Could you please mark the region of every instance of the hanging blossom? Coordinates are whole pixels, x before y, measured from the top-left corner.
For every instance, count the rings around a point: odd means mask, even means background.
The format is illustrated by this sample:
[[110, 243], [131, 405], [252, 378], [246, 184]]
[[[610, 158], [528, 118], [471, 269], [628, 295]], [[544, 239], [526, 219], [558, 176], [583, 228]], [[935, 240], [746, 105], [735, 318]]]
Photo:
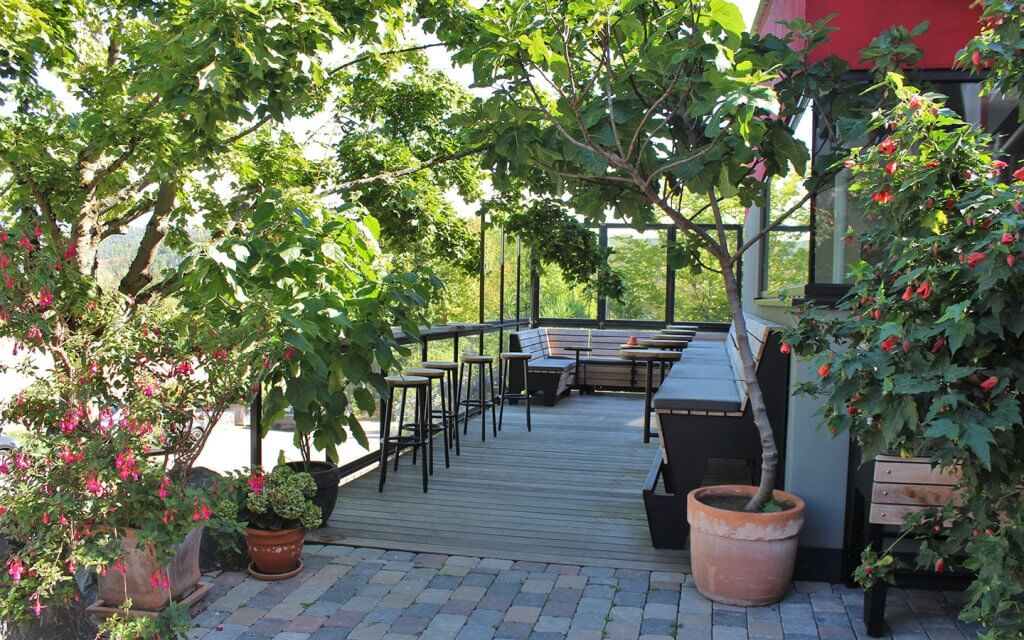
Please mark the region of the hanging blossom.
[[38, 304], [39, 308], [43, 310], [53, 305], [54, 299], [53, 293], [48, 288], [44, 287], [39, 293]]
[[172, 486], [172, 482], [169, 477], [165, 476], [161, 481], [157, 492], [158, 496], [161, 500], [166, 499], [170, 494], [170, 489]]
[[25, 564], [18, 558], [13, 558], [8, 561], [8, 572], [12, 579], [16, 582], [20, 581], [25, 571]]
[[159, 571], [151, 575], [150, 580], [151, 585], [166, 590], [168, 590], [170, 586], [170, 582], [168, 576], [162, 572]]
[[104, 492], [104, 488], [95, 475], [91, 475], [85, 484], [85, 489], [90, 492], [98, 496], [102, 496]]
[[131, 448], [128, 448], [118, 453], [115, 459], [115, 466], [119, 473], [121, 480], [127, 480], [130, 478], [138, 481], [139, 473], [136, 467], [136, 461], [134, 457], [135, 453]]

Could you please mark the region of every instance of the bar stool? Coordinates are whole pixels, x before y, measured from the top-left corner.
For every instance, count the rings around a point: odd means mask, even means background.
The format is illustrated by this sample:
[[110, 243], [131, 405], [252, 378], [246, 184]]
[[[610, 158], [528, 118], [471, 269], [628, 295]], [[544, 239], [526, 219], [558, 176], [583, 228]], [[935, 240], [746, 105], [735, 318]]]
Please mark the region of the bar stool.
[[[481, 412], [481, 430], [482, 441], [486, 441], [486, 415], [488, 407], [491, 412], [493, 437], [497, 436], [496, 406], [493, 373], [493, 357], [485, 355], [467, 354], [461, 357], [461, 364], [459, 374], [459, 407], [465, 409], [465, 419], [463, 429], [464, 434], [468, 433], [469, 415], [471, 408], [479, 408]], [[473, 372], [475, 366], [478, 371], [478, 396], [477, 400], [471, 399]], [[466, 388], [466, 398], [461, 398], [462, 388]], [[485, 381], [486, 387], [489, 393], [485, 393]]]
[[[450, 428], [447, 418], [449, 412], [445, 386], [445, 373], [442, 369], [424, 368], [410, 368], [404, 370], [402, 375], [407, 377], [412, 376], [428, 378], [427, 394], [431, 397], [431, 406], [433, 397], [433, 382], [437, 380], [440, 403], [440, 411], [431, 410], [428, 434], [430, 440], [428, 448], [430, 457], [429, 464], [429, 471], [433, 475], [434, 467], [434, 458], [433, 435], [442, 434], [444, 441], [443, 448], [446, 469], [450, 467], [449, 450], [448, 443], [450, 439]], [[434, 423], [434, 417], [439, 415], [441, 419], [440, 423]], [[400, 424], [399, 429], [404, 428]]]
[[[520, 352], [505, 352], [500, 354], [501, 364], [501, 387], [498, 399], [500, 406], [499, 411], [498, 430], [502, 430], [504, 406], [507, 400], [524, 400], [526, 407], [526, 424], [528, 432], [532, 431], [531, 422], [531, 396], [528, 377], [528, 365], [532, 354]], [[508, 391], [508, 382], [510, 375], [510, 370], [513, 363], [521, 363], [523, 376], [523, 393], [512, 393]]]
[[[446, 407], [441, 410], [442, 420], [447, 420], [450, 427], [446, 444], [450, 448], [454, 445], [456, 456], [460, 455], [460, 440], [458, 426], [458, 397], [457, 378], [459, 366], [458, 362], [444, 361], [423, 361], [420, 366], [430, 369], [437, 369], [445, 372], [444, 387], [446, 393]], [[435, 410], [435, 415], [439, 412]]]
[[[388, 396], [381, 398], [380, 421], [380, 465], [379, 492], [383, 492], [387, 471], [389, 450], [393, 447], [395, 454], [395, 472], [398, 467], [398, 459], [402, 448], [412, 447], [414, 452], [422, 449], [422, 485], [424, 494], [428, 489], [428, 454], [426, 448], [430, 440], [431, 404], [429, 392], [430, 381], [427, 377], [413, 376], [389, 376], [384, 379], [388, 386]], [[407, 394], [410, 389], [414, 391], [414, 421], [405, 427], [413, 429], [412, 435], [402, 435]], [[393, 415], [393, 402], [396, 389], [401, 389], [402, 395], [400, 406], [398, 435], [391, 436], [391, 422]]]

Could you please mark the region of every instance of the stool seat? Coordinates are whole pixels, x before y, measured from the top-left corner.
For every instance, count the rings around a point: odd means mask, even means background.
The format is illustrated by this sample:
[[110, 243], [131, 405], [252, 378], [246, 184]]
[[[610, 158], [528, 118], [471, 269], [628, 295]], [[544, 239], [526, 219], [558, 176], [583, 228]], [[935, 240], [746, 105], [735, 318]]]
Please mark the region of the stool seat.
[[504, 352], [500, 354], [500, 358], [504, 360], [529, 360], [533, 357], [530, 353], [518, 352]]
[[488, 355], [467, 354], [461, 357], [461, 361], [464, 363], [478, 364], [481, 363], [493, 363], [493, 357]]
[[403, 370], [402, 375], [406, 377], [421, 377], [429, 379], [434, 379], [443, 378], [445, 374], [443, 370], [431, 368], [411, 368]]
[[385, 376], [385, 380], [388, 385], [392, 387], [409, 387], [424, 386], [429, 384], [429, 379], [421, 376], [405, 375]]
[[425, 368], [432, 369], [438, 369], [446, 371], [454, 371], [458, 369], [458, 363], [451, 361], [424, 361], [420, 364]]

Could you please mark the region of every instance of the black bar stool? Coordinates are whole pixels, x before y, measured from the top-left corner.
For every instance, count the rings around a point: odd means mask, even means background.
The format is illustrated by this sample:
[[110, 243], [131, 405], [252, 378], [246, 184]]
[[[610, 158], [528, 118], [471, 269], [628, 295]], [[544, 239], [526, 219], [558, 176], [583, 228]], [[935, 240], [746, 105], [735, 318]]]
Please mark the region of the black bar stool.
[[[481, 413], [481, 430], [482, 441], [486, 441], [486, 416], [488, 408], [491, 412], [493, 436], [497, 437], [497, 424], [495, 407], [496, 403], [496, 396], [494, 387], [493, 356], [468, 354], [462, 356], [459, 374], [459, 407], [464, 410], [465, 419], [463, 429], [464, 434], [468, 433], [468, 429], [470, 409], [479, 408]], [[473, 372], [474, 366], [478, 371], [478, 399], [471, 399]], [[461, 397], [463, 388], [467, 389], [465, 398]]]
[[[383, 492], [387, 471], [389, 453], [392, 448], [395, 454], [395, 472], [398, 468], [398, 460], [402, 448], [413, 447], [415, 464], [415, 452], [422, 449], [422, 485], [424, 494], [428, 489], [428, 456], [427, 447], [430, 440], [431, 404], [429, 391], [430, 383], [429, 378], [417, 376], [389, 376], [384, 379], [389, 387], [387, 397], [381, 397], [380, 420], [380, 467], [379, 492]], [[410, 389], [414, 392], [414, 421], [405, 426], [413, 431], [411, 435], [403, 435], [404, 416], [407, 394]], [[400, 404], [398, 434], [391, 436], [391, 423], [393, 415], [393, 402], [396, 389], [401, 389], [402, 393]]]
[[[502, 430], [504, 406], [508, 400], [524, 400], [526, 408], [526, 424], [528, 432], [532, 431], [531, 422], [531, 396], [528, 377], [528, 365], [532, 354], [520, 352], [505, 352], [500, 354], [501, 364], [501, 392], [498, 398], [500, 406], [498, 424], [498, 430]], [[522, 368], [524, 388], [522, 393], [513, 393], [508, 391], [508, 382], [510, 375], [510, 370], [513, 363], [521, 363]]]
[[[440, 410], [440, 417], [449, 424], [450, 428], [447, 434], [446, 444], [450, 448], [454, 445], [456, 456], [460, 455], [460, 440], [458, 426], [458, 395], [457, 380], [459, 363], [450, 361], [423, 361], [420, 365], [424, 368], [442, 370], [445, 374], [443, 391], [445, 392], [446, 406]], [[434, 415], [438, 415], [438, 410], [434, 410]]]
[[[446, 398], [445, 379], [445, 373], [442, 369], [424, 368], [411, 368], [403, 370], [403, 376], [407, 377], [411, 376], [428, 378], [427, 394], [431, 397], [431, 407], [433, 398], [433, 382], [437, 380], [440, 406], [440, 411], [431, 409], [428, 436], [430, 440], [428, 447], [430, 457], [429, 462], [429, 471], [433, 475], [434, 467], [434, 456], [433, 435], [442, 434], [444, 440], [443, 445], [445, 464], [446, 469], [450, 467], [449, 450], [448, 443], [450, 439], [450, 427], [447, 418], [448, 412], [448, 402]], [[434, 417], [440, 417], [440, 422], [435, 422]]]

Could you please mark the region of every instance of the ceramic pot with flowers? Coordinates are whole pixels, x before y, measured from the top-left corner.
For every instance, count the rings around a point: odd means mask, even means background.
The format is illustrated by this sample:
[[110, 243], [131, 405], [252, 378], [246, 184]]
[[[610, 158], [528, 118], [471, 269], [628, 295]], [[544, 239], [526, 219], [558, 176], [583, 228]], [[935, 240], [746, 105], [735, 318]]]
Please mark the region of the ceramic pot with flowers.
[[244, 480], [244, 484], [236, 499], [221, 505], [221, 514], [234, 516], [245, 528], [246, 544], [252, 561], [249, 567], [250, 574], [259, 579], [278, 580], [298, 574], [302, 570], [301, 553], [303, 548], [305, 531], [319, 527], [322, 516], [321, 509], [311, 500], [316, 492], [316, 485], [309, 473], [297, 472], [286, 466], [278, 466], [269, 474], [254, 473]]

